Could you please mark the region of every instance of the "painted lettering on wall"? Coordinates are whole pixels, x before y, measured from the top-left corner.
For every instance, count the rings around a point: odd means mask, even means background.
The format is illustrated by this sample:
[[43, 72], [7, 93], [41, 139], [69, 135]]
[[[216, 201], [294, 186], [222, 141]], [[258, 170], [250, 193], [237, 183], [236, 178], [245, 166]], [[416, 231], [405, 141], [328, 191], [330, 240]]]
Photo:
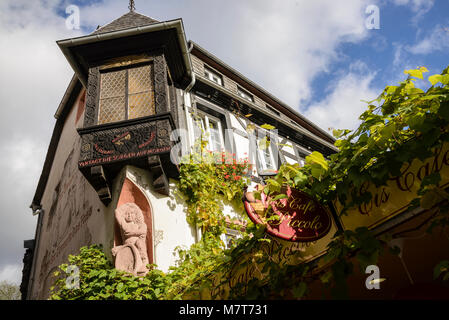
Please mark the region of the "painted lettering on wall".
[[[359, 189], [357, 194], [362, 195], [370, 191], [372, 197], [370, 201], [360, 205], [356, 208], [348, 210], [348, 214], [341, 217], [345, 228], [354, 229], [360, 226], [374, 227], [387, 220], [405, 211], [409, 207], [409, 203], [416, 197], [421, 183], [424, 178], [434, 173], [439, 173], [441, 177], [440, 187], [445, 187], [449, 185], [449, 144], [445, 143], [442, 147], [434, 149], [433, 156], [423, 161], [415, 159], [410, 163], [405, 163], [401, 169], [401, 174], [395, 177], [391, 177], [385, 186], [378, 187], [368, 182], [364, 183]], [[343, 206], [337, 202], [336, 204], [337, 210], [341, 210]]]
[[78, 162], [80, 168], [102, 164], [109, 163], [117, 161], [140, 157], [162, 153], [170, 151], [170, 146], [165, 146], [167, 147], [155, 148], [149, 149], [136, 152], [132, 152], [121, 154], [100, 158], [83, 161]]

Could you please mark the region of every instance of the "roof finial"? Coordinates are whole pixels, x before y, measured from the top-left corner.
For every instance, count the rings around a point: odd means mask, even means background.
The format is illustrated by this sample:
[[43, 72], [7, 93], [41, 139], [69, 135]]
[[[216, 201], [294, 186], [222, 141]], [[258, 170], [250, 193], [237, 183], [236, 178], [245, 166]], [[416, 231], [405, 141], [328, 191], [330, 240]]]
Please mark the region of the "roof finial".
[[129, 7], [128, 7], [131, 12], [134, 12], [135, 10], [135, 5], [134, 0], [130, 0], [129, 3]]

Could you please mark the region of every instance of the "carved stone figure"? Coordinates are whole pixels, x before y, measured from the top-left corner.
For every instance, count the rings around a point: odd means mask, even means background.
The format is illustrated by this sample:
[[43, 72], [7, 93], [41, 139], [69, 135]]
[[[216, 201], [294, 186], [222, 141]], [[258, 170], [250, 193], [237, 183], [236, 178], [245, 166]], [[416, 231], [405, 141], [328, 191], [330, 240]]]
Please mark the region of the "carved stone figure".
[[116, 269], [125, 271], [139, 276], [144, 275], [149, 271], [145, 266], [149, 263], [146, 245], [146, 241], [147, 227], [145, 223], [143, 214], [140, 208], [135, 203], [125, 203], [115, 210], [115, 218], [120, 228], [123, 245], [116, 246], [112, 249], [112, 253], [115, 258], [115, 267]]

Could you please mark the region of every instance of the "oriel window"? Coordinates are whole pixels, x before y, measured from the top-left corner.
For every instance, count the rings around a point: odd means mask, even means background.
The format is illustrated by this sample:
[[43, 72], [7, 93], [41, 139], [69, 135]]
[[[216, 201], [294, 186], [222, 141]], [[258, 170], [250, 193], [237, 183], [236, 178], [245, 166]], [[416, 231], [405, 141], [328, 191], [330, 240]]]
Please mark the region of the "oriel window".
[[115, 69], [101, 72], [100, 77], [100, 96], [99, 101], [98, 124], [110, 123], [125, 120], [143, 117], [155, 114], [154, 88], [153, 81], [153, 68], [152, 64], [146, 64], [119, 70]]

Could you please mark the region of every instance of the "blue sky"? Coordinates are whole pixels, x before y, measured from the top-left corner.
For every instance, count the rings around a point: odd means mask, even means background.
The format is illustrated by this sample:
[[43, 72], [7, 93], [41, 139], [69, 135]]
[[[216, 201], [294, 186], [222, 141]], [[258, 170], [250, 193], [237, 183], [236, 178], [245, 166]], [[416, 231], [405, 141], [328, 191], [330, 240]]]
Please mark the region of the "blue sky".
[[[226, 0], [135, 0], [137, 11], [161, 21], [183, 17], [187, 38], [194, 41], [221, 59], [325, 129], [332, 127], [354, 129], [365, 106], [360, 100], [375, 99], [384, 87], [405, 79], [404, 69], [426, 66], [430, 71], [428, 75], [439, 73], [449, 65], [449, 0]], [[0, 280], [20, 281], [23, 252], [23, 240], [34, 238], [36, 220], [29, 208], [43, 164], [55, 121], [53, 116], [73, 74], [72, 70], [54, 41], [84, 35], [93, 31], [97, 25], [104, 25], [128, 11], [128, 0], [0, 0], [0, 98], [2, 102], [0, 121], [0, 169], [3, 175], [0, 185], [0, 195], [3, 209], [0, 215]], [[370, 30], [365, 27], [366, 9], [370, 5], [378, 6], [380, 14], [380, 30]], [[70, 5], [76, 5], [80, 10], [80, 30], [67, 29], [65, 24], [67, 16], [65, 9]]]
[[[400, 6], [393, 5], [389, 2], [379, 3], [380, 15], [380, 29], [369, 31], [369, 37], [358, 43], [343, 43], [338, 50], [347, 58], [332, 65], [330, 75], [337, 73], [346, 68], [348, 61], [355, 60], [362, 60], [370, 69], [379, 71], [372, 84], [377, 87], [383, 87], [401, 74], [404, 68], [413, 68], [419, 66], [426, 66], [429, 71], [428, 75], [441, 72], [449, 63], [448, 55], [449, 43], [449, 1], [439, 0], [426, 12], [418, 16], [411, 4]], [[434, 43], [434, 47], [413, 50], [414, 47], [425, 39], [429, 39], [433, 35], [442, 42], [446, 40], [446, 46], [442, 43]], [[327, 85], [324, 77], [329, 75], [322, 74], [314, 80], [313, 87], [316, 92], [322, 91]], [[401, 55], [400, 61], [396, 61], [395, 56], [399, 51]]]

